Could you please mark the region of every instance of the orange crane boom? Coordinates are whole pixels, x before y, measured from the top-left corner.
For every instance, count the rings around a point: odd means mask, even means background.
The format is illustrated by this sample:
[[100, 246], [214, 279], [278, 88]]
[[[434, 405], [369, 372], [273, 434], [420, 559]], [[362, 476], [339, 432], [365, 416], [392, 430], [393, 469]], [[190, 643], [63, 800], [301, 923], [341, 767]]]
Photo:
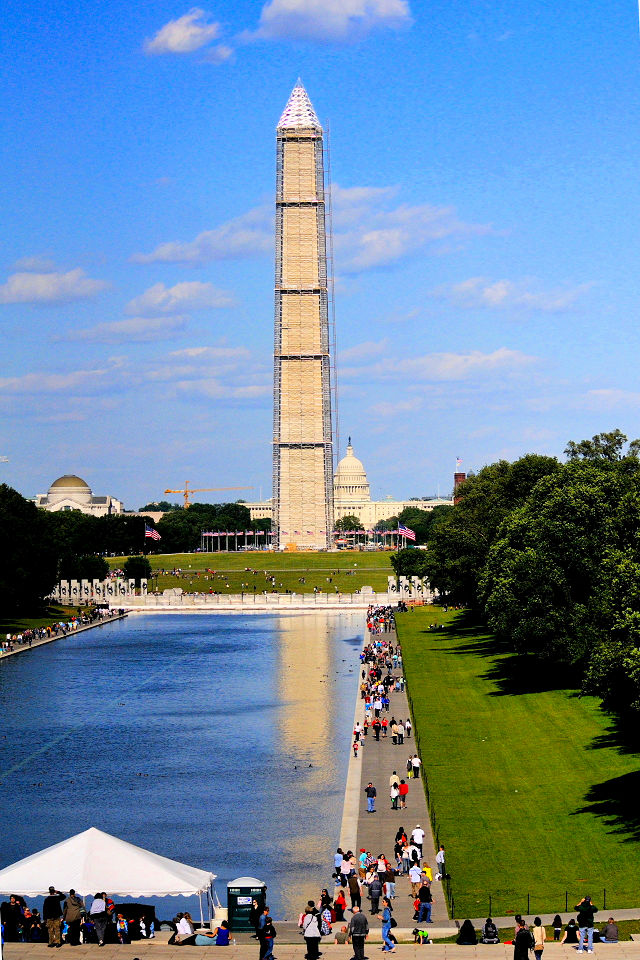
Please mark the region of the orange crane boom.
[[191, 488], [189, 485], [190, 481], [185, 481], [185, 488], [177, 490], [171, 489], [166, 489], [164, 494], [169, 494], [171, 493], [183, 495], [184, 501], [184, 508], [187, 509], [191, 506], [190, 495], [197, 492], [213, 492], [231, 490], [249, 490], [254, 488], [250, 486], [234, 486], [215, 488]]

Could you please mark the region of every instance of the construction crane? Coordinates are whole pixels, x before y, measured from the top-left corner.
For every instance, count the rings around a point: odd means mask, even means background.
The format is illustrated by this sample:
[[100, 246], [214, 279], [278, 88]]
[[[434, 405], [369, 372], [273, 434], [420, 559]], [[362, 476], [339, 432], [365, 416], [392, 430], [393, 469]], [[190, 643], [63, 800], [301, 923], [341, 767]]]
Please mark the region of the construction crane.
[[164, 494], [179, 494], [183, 495], [184, 501], [184, 509], [188, 509], [191, 505], [190, 497], [193, 493], [200, 492], [213, 492], [231, 490], [249, 490], [254, 488], [250, 486], [235, 486], [216, 488], [190, 488], [189, 481], [185, 481], [185, 488], [177, 490], [171, 489], [166, 489]]

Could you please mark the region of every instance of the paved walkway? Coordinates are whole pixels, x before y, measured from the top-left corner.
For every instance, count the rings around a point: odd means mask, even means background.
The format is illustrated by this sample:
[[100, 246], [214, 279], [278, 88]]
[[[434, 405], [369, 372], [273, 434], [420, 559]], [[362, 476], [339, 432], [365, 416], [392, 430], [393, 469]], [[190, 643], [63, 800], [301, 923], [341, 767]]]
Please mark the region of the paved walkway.
[[[183, 948], [166, 945], [166, 936], [163, 940], [143, 941], [126, 945], [108, 945], [103, 948], [93, 945], [63, 948], [63, 956], [71, 955], [77, 960], [90, 957], [105, 960], [183, 960], [185, 956], [191, 960], [202, 960], [220, 955], [215, 947], [193, 947]], [[463, 947], [456, 944], [432, 944], [421, 946], [408, 943], [397, 946], [397, 960], [416, 960], [425, 956], [432, 960], [513, 960], [513, 946], [504, 944]], [[605, 957], [609, 960], [640, 960], [640, 942], [625, 941], [618, 944], [595, 945], [594, 958]], [[5, 960], [47, 960], [51, 957], [45, 944], [11, 944], [4, 945]], [[249, 943], [237, 943], [221, 950], [227, 960], [258, 960], [258, 945], [254, 940]], [[297, 943], [284, 943], [277, 938], [275, 944], [277, 960], [302, 960], [305, 944], [301, 937]], [[547, 942], [544, 953], [547, 960], [569, 960], [576, 957], [575, 948]], [[322, 942], [322, 951], [326, 959], [351, 960], [353, 952], [351, 947], [334, 945], [330, 942]], [[371, 959], [380, 952], [380, 944], [371, 940], [366, 944], [367, 956]]]
[[73, 636], [84, 631], [103, 626], [113, 621], [121, 619], [127, 616], [126, 612], [120, 614], [112, 613], [104, 619], [97, 620], [89, 624], [81, 626], [75, 629], [62, 631], [42, 639], [34, 640], [31, 644], [25, 643], [15, 645], [14, 649], [10, 651], [0, 652], [0, 661], [7, 659], [9, 657], [32, 650], [42, 645], [48, 644], [65, 637]]
[[[408, 757], [416, 752], [414, 737], [405, 740], [403, 746], [393, 745], [390, 734], [377, 743], [370, 729], [358, 759], [351, 757], [348, 777], [341, 837], [343, 849], [351, 848], [356, 851], [364, 847], [375, 856], [382, 852], [394, 864], [393, 848], [398, 827], [403, 826], [408, 836], [419, 823], [425, 832], [423, 863], [429, 864], [436, 875], [435, 849], [422, 781], [410, 779], [406, 810], [392, 810], [389, 795], [389, 778], [395, 769], [400, 778], [407, 779], [406, 764]], [[396, 882], [396, 898], [393, 904], [394, 916], [400, 928], [413, 928], [413, 899], [408, 878], [401, 875]], [[433, 903], [432, 918], [435, 926], [450, 926], [445, 898], [440, 883], [435, 880], [432, 885]], [[393, 692], [390, 696], [390, 709], [386, 716], [405, 720], [410, 714], [406, 692]], [[364, 788], [370, 780], [377, 789], [376, 814], [367, 814]], [[359, 699], [356, 708], [356, 719], [364, 720], [364, 701]], [[398, 640], [394, 630], [382, 635], [395, 645]], [[374, 919], [373, 926], [378, 930], [380, 922]], [[363, 901], [364, 908], [368, 907], [368, 901]], [[365, 633], [365, 644], [370, 640]], [[358, 811], [356, 822], [354, 808]]]

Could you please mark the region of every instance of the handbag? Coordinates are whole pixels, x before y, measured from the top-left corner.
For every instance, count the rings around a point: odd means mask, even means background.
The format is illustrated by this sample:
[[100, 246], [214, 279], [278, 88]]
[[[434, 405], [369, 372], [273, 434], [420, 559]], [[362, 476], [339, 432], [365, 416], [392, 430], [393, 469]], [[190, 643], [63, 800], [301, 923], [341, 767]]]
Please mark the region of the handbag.
[[393, 916], [392, 916], [390, 920], [390, 927], [393, 928], [397, 927], [397, 922]]

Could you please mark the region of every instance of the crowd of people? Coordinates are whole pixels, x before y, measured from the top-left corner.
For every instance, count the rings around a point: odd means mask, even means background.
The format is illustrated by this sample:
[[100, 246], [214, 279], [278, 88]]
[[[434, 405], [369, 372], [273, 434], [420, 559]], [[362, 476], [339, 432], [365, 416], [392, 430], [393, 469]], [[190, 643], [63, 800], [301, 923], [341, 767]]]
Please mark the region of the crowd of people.
[[88, 910], [83, 899], [72, 888], [67, 895], [50, 885], [48, 895], [43, 899], [42, 914], [35, 908], [29, 908], [23, 897], [15, 894], [0, 906], [4, 942], [46, 943], [51, 948], [60, 948], [65, 944], [71, 946], [93, 943], [103, 946], [107, 942], [129, 943], [131, 939], [153, 939], [155, 935], [155, 923], [142, 915], [131, 921], [122, 913], [116, 911], [115, 902], [104, 892], [95, 892]]
[[66, 636], [82, 626], [90, 625], [96, 621], [121, 615], [125, 611], [119, 610], [110, 610], [106, 608], [90, 608], [77, 616], [73, 616], [67, 621], [58, 621], [44, 626], [25, 629], [14, 633], [8, 632], [5, 637], [0, 643], [0, 655], [12, 652], [19, 647], [31, 647], [34, 643]]

